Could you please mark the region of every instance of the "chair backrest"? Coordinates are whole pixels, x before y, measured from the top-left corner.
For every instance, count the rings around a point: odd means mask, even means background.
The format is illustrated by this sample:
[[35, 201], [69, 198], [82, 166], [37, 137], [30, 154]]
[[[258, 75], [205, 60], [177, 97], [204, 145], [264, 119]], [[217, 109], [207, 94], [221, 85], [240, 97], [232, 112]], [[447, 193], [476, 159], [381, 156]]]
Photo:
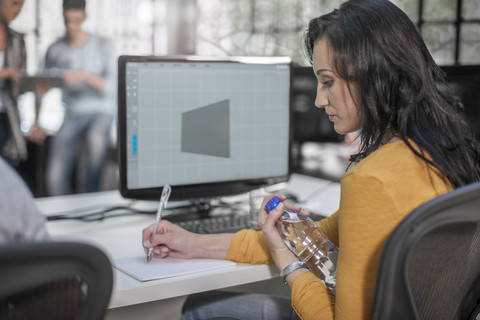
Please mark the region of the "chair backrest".
[[386, 241], [379, 266], [374, 303], [370, 319], [476, 319], [480, 298], [480, 183], [475, 183], [454, 190], [438, 197], [413, 210], [395, 229]]
[[111, 264], [107, 256], [98, 248], [92, 245], [76, 242], [36, 242], [32, 243], [8, 244], [0, 246], [0, 319], [68, 319], [90, 320], [103, 319], [111, 295], [113, 282], [113, 273]]

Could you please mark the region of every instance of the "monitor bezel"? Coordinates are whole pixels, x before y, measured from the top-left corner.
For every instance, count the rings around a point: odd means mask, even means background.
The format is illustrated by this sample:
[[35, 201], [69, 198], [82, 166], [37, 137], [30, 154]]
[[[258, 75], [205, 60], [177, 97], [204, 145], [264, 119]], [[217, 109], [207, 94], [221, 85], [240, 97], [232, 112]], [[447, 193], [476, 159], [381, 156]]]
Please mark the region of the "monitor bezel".
[[292, 95], [291, 97], [292, 62], [290, 57], [251, 57], [211, 57], [183, 55], [174, 55], [158, 56], [150, 55], [146, 56], [136, 55], [120, 55], [118, 59], [118, 95], [117, 152], [118, 156], [119, 184], [118, 189], [122, 197], [131, 199], [148, 200], [158, 200], [163, 189], [161, 186], [157, 187], [141, 188], [132, 189], [128, 187], [127, 174], [127, 158], [126, 109], [126, 65], [130, 62], [137, 62], [142, 63], [167, 61], [168, 62], [198, 62], [221, 63], [276, 64], [283, 64], [288, 65], [290, 72], [289, 101], [289, 123], [287, 172], [281, 176], [252, 179], [236, 180], [185, 185], [171, 185], [172, 191], [170, 199], [175, 200], [192, 200], [199, 199], [203, 200], [208, 199], [241, 194], [256, 189], [288, 181], [292, 171], [291, 151], [292, 137]]

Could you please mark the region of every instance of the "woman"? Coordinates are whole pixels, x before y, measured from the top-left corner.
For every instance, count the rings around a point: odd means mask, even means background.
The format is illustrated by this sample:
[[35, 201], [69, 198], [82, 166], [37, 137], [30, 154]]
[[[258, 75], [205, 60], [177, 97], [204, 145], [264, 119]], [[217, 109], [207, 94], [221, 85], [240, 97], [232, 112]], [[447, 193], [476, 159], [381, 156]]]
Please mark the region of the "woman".
[[[291, 290], [292, 306], [302, 319], [346, 319], [369, 318], [372, 306], [379, 259], [386, 239], [402, 219], [416, 207], [454, 188], [478, 181], [480, 175], [479, 158], [473, 138], [462, 116], [462, 106], [446, 83], [441, 69], [435, 64], [415, 26], [401, 10], [387, 0], [350, 0], [341, 5], [339, 9], [311, 21], [305, 34], [305, 47], [318, 81], [316, 106], [325, 110], [338, 133], [359, 132], [360, 152], [351, 157], [352, 165], [341, 181], [341, 195], [339, 211], [317, 223], [331, 241], [339, 246], [335, 297], [308, 269], [300, 268], [287, 275], [286, 280]], [[262, 208], [258, 220], [262, 230], [243, 230], [233, 235], [194, 235], [164, 221], [156, 235], [151, 240], [152, 225], [143, 231], [144, 248], [155, 246], [156, 257], [174, 256], [182, 258], [205, 257], [223, 258], [250, 263], [273, 263], [281, 270], [298, 260], [281, 241], [275, 222], [281, 214], [281, 206], [269, 214]], [[186, 318], [199, 310], [217, 310], [221, 304], [195, 302], [195, 309], [187, 301]], [[218, 314], [218, 316], [235, 316], [235, 314]]]

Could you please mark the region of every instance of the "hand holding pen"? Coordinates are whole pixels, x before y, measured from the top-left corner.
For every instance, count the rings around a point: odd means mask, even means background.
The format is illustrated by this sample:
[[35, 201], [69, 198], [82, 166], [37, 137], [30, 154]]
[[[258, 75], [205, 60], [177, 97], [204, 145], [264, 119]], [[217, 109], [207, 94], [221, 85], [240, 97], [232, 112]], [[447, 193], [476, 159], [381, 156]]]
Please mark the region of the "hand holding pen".
[[[153, 238], [156, 235], [158, 226], [159, 223], [162, 218], [162, 212], [163, 210], [166, 206], [171, 192], [171, 188], [169, 185], [165, 185], [163, 188], [161, 196], [159, 205], [156, 216], [156, 220], [153, 232], [151, 237]], [[154, 248], [152, 247], [148, 249], [146, 260], [148, 264], [153, 256], [153, 252]]]

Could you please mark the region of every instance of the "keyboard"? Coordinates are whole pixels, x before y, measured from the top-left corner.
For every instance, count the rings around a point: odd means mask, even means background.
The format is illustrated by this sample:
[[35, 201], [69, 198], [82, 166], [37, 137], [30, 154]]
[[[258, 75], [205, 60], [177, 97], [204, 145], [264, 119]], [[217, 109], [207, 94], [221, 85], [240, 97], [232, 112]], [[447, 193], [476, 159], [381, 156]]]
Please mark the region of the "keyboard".
[[[202, 234], [236, 232], [243, 229], [254, 228], [258, 228], [258, 223], [255, 221], [251, 221], [248, 213], [240, 213], [238, 211], [233, 213], [226, 213], [215, 215], [209, 215], [200, 218], [197, 213], [182, 215], [168, 219], [173, 223], [189, 231]], [[311, 214], [310, 218], [315, 221], [318, 221], [326, 217], [315, 214]]]
[[248, 214], [237, 214], [225, 214], [214, 216], [210, 216], [193, 220], [179, 221], [173, 222], [177, 225], [187, 230], [192, 232], [204, 234], [215, 233], [221, 233], [236, 232], [242, 229], [258, 227], [252, 224], [249, 218]]

